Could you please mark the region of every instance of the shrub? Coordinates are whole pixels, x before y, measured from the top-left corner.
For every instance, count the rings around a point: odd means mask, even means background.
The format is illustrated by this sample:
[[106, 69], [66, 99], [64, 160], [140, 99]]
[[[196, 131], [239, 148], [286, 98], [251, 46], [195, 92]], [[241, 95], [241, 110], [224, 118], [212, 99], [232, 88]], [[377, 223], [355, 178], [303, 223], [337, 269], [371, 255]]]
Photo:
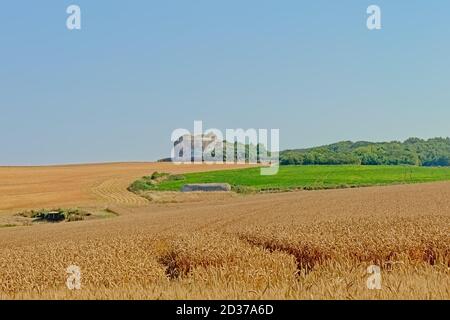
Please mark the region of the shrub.
[[236, 186], [232, 186], [232, 190], [237, 193], [246, 194], [254, 193], [257, 191], [253, 188], [248, 186], [238, 185], [234, 185]]
[[160, 173], [156, 171], [150, 176], [151, 180], [155, 180], [167, 177], [171, 174], [165, 173]]
[[167, 177], [167, 180], [170, 181], [174, 181], [185, 180], [185, 176], [181, 175], [171, 175]]
[[134, 192], [150, 190], [154, 188], [153, 185], [147, 182], [146, 183], [145, 176], [143, 179], [139, 180], [136, 181], [131, 184], [128, 189], [129, 191]]
[[172, 175], [168, 173], [160, 173], [155, 171], [151, 176], [145, 176], [138, 180], [132, 183], [128, 188], [129, 191], [136, 193], [142, 191], [147, 191], [156, 189], [157, 184], [167, 180], [167, 181], [171, 181], [184, 180], [186, 176], [180, 175]]

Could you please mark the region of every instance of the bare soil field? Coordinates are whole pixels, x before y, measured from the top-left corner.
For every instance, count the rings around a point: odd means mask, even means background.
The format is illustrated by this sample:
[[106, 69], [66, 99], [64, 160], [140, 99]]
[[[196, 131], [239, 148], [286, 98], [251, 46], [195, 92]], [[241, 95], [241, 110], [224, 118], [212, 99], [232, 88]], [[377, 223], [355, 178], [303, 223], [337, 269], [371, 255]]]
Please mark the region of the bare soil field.
[[[0, 170], [0, 178], [10, 182], [0, 187], [2, 210], [36, 206], [28, 201], [34, 195], [38, 206], [54, 205], [54, 201], [73, 204], [102, 204], [112, 201], [119, 216], [111, 219], [52, 224], [43, 224], [26, 227], [0, 228], [0, 299], [36, 298], [89, 299], [272, 299], [450, 299], [450, 183], [444, 182], [425, 184], [349, 189], [227, 196], [218, 195], [198, 201], [146, 202], [121, 201], [117, 194], [127, 194], [126, 186], [136, 178], [152, 171], [178, 172], [203, 169], [196, 166], [163, 167], [168, 164], [133, 164], [114, 164], [95, 167], [66, 167], [57, 174], [48, 168], [29, 168], [26, 175], [16, 168]], [[69, 290], [66, 286], [66, 268], [70, 265], [78, 265], [82, 273], [82, 290]], [[367, 267], [376, 264], [382, 269], [382, 289], [370, 290], [366, 287]], [[64, 184], [65, 190], [39, 188], [43, 181]], [[23, 188], [27, 184], [35, 193]], [[114, 181], [113, 186], [104, 181]]]

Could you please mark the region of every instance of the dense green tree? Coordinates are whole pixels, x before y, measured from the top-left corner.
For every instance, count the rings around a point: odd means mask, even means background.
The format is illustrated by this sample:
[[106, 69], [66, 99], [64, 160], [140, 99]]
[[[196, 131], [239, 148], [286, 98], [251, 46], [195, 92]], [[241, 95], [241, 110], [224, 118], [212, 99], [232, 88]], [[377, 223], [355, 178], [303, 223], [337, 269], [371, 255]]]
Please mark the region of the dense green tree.
[[394, 141], [390, 142], [375, 143], [364, 141], [355, 142], [348, 141], [344, 141], [325, 146], [307, 149], [288, 150], [281, 152], [280, 157], [281, 164], [286, 165], [327, 165], [350, 164], [375, 165], [405, 165], [428, 166], [450, 166], [450, 138], [436, 138], [425, 140], [418, 138], [410, 138], [403, 142]]

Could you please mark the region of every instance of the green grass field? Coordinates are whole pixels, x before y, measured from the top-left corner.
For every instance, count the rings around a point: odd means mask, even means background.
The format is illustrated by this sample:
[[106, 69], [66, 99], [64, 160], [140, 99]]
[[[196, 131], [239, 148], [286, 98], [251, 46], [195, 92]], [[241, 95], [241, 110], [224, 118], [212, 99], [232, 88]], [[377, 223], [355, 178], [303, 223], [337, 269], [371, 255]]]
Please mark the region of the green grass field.
[[185, 174], [184, 178], [168, 179], [153, 185], [146, 185], [145, 179], [138, 181], [137, 186], [133, 191], [142, 190], [177, 191], [185, 184], [192, 183], [229, 183], [237, 192], [256, 191], [303, 189], [321, 189], [355, 187], [396, 184], [428, 182], [450, 180], [450, 168], [442, 167], [385, 166], [353, 166], [281, 166], [278, 174], [273, 176], [261, 176], [259, 168], [219, 171]]

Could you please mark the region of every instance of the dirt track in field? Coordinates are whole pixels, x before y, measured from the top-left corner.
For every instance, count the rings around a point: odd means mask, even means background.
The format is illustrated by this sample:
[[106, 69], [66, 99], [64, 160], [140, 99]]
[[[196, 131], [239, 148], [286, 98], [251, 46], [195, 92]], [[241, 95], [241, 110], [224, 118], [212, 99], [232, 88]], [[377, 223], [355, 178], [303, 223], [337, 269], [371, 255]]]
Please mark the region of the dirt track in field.
[[[0, 178], [10, 182], [0, 187], [0, 205], [3, 210], [10, 208], [54, 205], [58, 203], [111, 205], [119, 215], [115, 218], [56, 224], [45, 224], [28, 227], [0, 228], [0, 298], [169, 298], [207, 298], [346, 299], [359, 298], [450, 299], [450, 182], [351, 189], [289, 192], [290, 193], [223, 196], [202, 196], [201, 202], [163, 203], [148, 202], [128, 193], [125, 187], [134, 179], [154, 171], [179, 172], [205, 170], [200, 166], [171, 167], [166, 164], [109, 164], [52, 168], [0, 169]], [[66, 269], [71, 263], [81, 267], [83, 274], [83, 290], [73, 293], [65, 287]], [[383, 290], [370, 291], [366, 289], [367, 266], [375, 263], [383, 266]]]
[[142, 176], [152, 174], [154, 171], [176, 173], [226, 169], [242, 167], [237, 165], [176, 165], [169, 163], [112, 163], [110, 164], [96, 164], [38, 167], [0, 167], [0, 212], [9, 212], [13, 210], [34, 209], [63, 206], [91, 206], [114, 205], [137, 206], [146, 205], [147, 201], [126, 190], [130, 183]]

